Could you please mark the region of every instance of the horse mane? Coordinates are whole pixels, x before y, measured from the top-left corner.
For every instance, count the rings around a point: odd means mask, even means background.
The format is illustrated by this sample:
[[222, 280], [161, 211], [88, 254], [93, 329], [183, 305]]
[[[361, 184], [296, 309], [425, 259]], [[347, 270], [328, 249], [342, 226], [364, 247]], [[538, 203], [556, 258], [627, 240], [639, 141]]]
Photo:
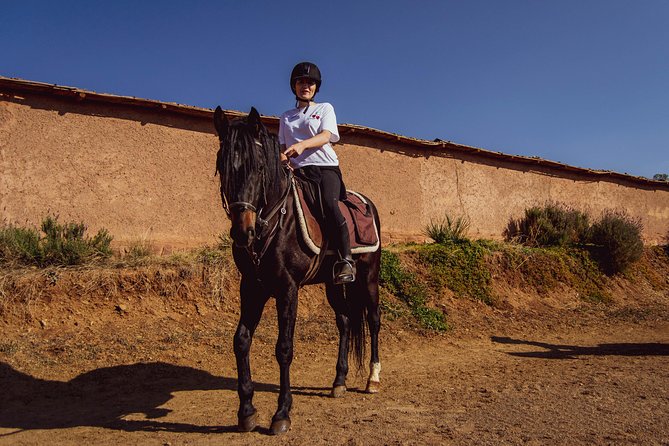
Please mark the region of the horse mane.
[[281, 164], [279, 158], [280, 147], [277, 136], [269, 132], [260, 121], [257, 127], [248, 123], [246, 118], [241, 117], [230, 121], [225, 140], [221, 142], [220, 148], [217, 154], [216, 170], [221, 176], [221, 185], [227, 195], [236, 190], [250, 174], [263, 169], [264, 173], [262, 177], [264, 191], [272, 190], [280, 182]]

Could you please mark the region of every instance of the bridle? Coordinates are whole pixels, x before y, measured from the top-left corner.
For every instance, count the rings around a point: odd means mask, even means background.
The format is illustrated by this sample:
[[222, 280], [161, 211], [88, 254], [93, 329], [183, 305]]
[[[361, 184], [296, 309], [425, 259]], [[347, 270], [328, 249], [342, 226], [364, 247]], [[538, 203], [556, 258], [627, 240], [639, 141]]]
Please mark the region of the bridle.
[[257, 208], [250, 203], [241, 201], [234, 202], [228, 205], [227, 202], [227, 198], [223, 194], [224, 202], [224, 208], [229, 219], [232, 219], [231, 215], [232, 211], [238, 210], [236, 211], [241, 212], [248, 210], [257, 213]]
[[[226, 195], [222, 185], [221, 184], [220, 192], [222, 199], [222, 205], [225, 212], [229, 220], [232, 220], [232, 211], [237, 210], [238, 208], [238, 212], [242, 212], [246, 210], [250, 210], [258, 215], [262, 211], [262, 207], [258, 213], [258, 209], [252, 204], [248, 202], [240, 201], [229, 203]], [[262, 195], [264, 201], [266, 205], [265, 177], [263, 172], [260, 181], [262, 188]], [[258, 140], [254, 138], [254, 144], [258, 146], [262, 147], [262, 143]]]
[[[232, 221], [232, 211], [241, 212], [247, 210], [256, 213], [255, 237], [257, 241], [262, 241], [260, 249], [256, 251], [256, 243], [253, 243], [246, 249], [257, 270], [259, 267], [261, 259], [267, 250], [273, 238], [283, 226], [284, 217], [287, 213], [286, 204], [291, 191], [294, 186], [292, 169], [284, 165], [281, 170], [286, 176], [286, 188], [282, 195], [277, 201], [267, 212], [262, 212], [266, 210], [267, 202], [267, 196], [265, 188], [265, 174], [263, 171], [260, 181], [262, 189], [261, 188], [262, 202], [263, 206], [258, 209], [251, 203], [243, 201], [238, 201], [229, 203], [222, 186], [221, 189], [221, 195], [224, 209], [229, 220]], [[268, 231], [271, 222], [278, 213], [280, 216], [270, 230]], [[255, 144], [262, 147], [261, 141], [254, 140]]]

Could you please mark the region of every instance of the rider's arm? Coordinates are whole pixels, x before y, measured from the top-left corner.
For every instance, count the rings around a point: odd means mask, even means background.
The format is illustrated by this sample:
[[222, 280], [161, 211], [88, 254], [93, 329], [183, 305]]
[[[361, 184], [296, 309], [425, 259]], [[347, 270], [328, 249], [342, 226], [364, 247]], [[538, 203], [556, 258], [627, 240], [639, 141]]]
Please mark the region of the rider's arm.
[[[324, 130], [316, 135], [312, 137], [294, 144], [282, 151], [288, 158], [297, 156], [303, 153], [305, 149], [312, 148], [321, 147], [326, 144], [329, 143], [332, 135], [329, 130]], [[283, 148], [286, 146], [282, 146], [282, 150]]]

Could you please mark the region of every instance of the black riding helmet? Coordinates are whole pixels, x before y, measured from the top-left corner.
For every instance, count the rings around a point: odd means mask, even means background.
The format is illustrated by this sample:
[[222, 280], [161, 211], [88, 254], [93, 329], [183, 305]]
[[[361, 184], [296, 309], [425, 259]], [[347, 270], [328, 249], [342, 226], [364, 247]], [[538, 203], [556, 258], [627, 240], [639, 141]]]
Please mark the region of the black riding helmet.
[[310, 62], [301, 62], [296, 65], [291, 72], [290, 83], [291, 88], [292, 92], [296, 95], [296, 91], [295, 86], [296, 81], [301, 78], [308, 78], [314, 80], [316, 83], [316, 92], [318, 92], [321, 84], [321, 74], [319, 68], [314, 64]]

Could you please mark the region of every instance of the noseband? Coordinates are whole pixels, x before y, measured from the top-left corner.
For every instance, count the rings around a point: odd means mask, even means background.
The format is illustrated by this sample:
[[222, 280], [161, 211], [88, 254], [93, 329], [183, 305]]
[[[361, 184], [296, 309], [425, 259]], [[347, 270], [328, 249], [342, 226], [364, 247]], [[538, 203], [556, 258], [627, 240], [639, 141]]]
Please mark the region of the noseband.
[[250, 203], [241, 201], [237, 201], [239, 202], [234, 202], [229, 205], [229, 211], [231, 212], [235, 210], [239, 211], [237, 212], [242, 212], [246, 210], [249, 210], [253, 212], [257, 213], [257, 208]]

